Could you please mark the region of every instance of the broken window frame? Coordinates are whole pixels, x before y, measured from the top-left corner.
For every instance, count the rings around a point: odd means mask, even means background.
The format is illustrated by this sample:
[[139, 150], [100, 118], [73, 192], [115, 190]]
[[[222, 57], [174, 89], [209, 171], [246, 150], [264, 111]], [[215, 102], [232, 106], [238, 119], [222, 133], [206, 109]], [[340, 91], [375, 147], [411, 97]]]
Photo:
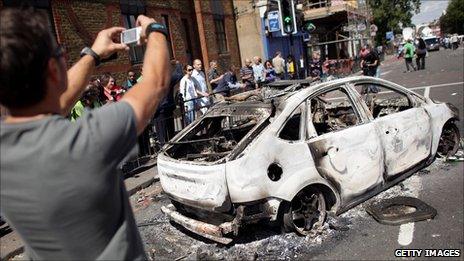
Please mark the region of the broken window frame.
[[[325, 88], [311, 94], [305, 101], [306, 106], [307, 110], [305, 122], [306, 128], [306, 139], [309, 140], [313, 139], [313, 138], [337, 132], [350, 128], [358, 126], [369, 123], [370, 121], [369, 117], [367, 116], [362, 104], [361, 105], [355, 100], [357, 100], [355, 96], [353, 96], [353, 91], [357, 92], [347, 84], [342, 84], [340, 85], [336, 85], [329, 88]], [[332, 131], [326, 133], [318, 134], [315, 127], [313, 123], [311, 108], [310, 104], [311, 100], [325, 93], [327, 93], [338, 90], [339, 90], [347, 96], [349, 101], [358, 120], [358, 123], [349, 127]]]
[[[280, 127], [277, 133], [277, 138], [283, 141], [290, 143], [294, 143], [304, 141], [306, 137], [306, 125], [305, 121], [306, 117], [306, 104], [307, 103], [303, 102], [296, 106], [295, 108], [285, 121]], [[299, 139], [295, 140], [290, 140], [282, 138], [280, 137], [281, 133], [284, 129], [289, 121], [295, 114], [299, 109], [301, 116], [300, 114], [299, 135]]]
[[[218, 164], [223, 162], [227, 159], [235, 159], [249, 144], [256, 136], [260, 134], [263, 129], [270, 123], [269, 119], [271, 112], [271, 107], [263, 106], [219, 106], [211, 109], [206, 116], [203, 117], [199, 120], [185, 128], [169, 142], [167, 147], [163, 148], [163, 154], [166, 156], [177, 160], [189, 162], [189, 164], [200, 165]], [[263, 114], [259, 116], [259, 119], [253, 127], [248, 132], [235, 146], [229, 153], [229, 154], [215, 161], [192, 161], [173, 157], [172, 152], [173, 147], [185, 142], [189, 142], [184, 139], [189, 139], [197, 134], [201, 126], [202, 122], [208, 118], [225, 117], [231, 117], [238, 116], [241, 114], [233, 115], [237, 110], [240, 111], [242, 110], [249, 111], [249, 116], [257, 115], [261, 113]]]
[[[356, 88], [367, 84], [371, 85], [375, 85], [381, 88], [387, 89], [388, 91], [398, 93], [404, 96], [408, 99], [408, 103], [411, 108], [394, 113], [394, 114], [414, 108], [420, 107], [425, 101], [421, 97], [417, 95], [412, 93], [406, 92], [393, 86], [388, 85], [380, 83], [374, 83], [363, 81], [358, 82], [353, 82], [346, 85], [350, 88], [352, 93], [358, 97], [361, 102], [359, 106], [362, 106], [364, 111], [367, 115], [370, 121], [375, 120], [382, 117], [375, 117], [364, 100], [363, 96]], [[387, 116], [389, 115], [384, 115]]]

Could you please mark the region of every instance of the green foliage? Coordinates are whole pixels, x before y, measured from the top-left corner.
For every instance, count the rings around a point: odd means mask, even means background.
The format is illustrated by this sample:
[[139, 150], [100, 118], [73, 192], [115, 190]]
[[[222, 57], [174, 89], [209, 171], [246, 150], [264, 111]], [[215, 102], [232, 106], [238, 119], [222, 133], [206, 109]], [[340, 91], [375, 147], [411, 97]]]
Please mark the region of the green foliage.
[[394, 31], [396, 35], [396, 33], [401, 33], [400, 21], [404, 27], [412, 26], [411, 19], [414, 13], [419, 13], [420, 9], [420, 0], [368, 0], [368, 3], [372, 11], [374, 23], [377, 25], [378, 29], [376, 37], [376, 42], [379, 44], [383, 43], [385, 39], [386, 32], [390, 31]]
[[464, 0], [451, 0], [446, 10], [446, 14], [440, 17], [440, 28], [443, 33], [453, 33], [464, 34]]

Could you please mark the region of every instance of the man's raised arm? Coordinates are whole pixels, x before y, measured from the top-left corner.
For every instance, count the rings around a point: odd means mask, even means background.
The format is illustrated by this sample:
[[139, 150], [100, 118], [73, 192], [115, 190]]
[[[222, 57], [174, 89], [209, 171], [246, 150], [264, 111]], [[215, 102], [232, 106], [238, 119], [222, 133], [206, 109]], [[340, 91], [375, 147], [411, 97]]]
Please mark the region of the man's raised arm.
[[137, 25], [142, 27], [142, 39], [147, 41], [146, 51], [145, 51], [143, 67], [143, 77], [142, 81], [134, 86], [126, 93], [121, 101], [129, 103], [132, 107], [135, 113], [136, 119], [137, 133], [141, 134], [155, 112], [160, 102], [164, 97], [169, 88], [170, 76], [169, 56], [167, 43], [165, 35], [156, 31], [146, 35], [146, 29], [150, 24], [155, 22], [155, 20], [142, 15], [137, 18]]
[[[60, 98], [61, 114], [66, 116], [77, 101], [87, 85], [95, 67], [95, 59], [89, 55], [85, 55], [67, 71], [68, 83], [68, 89], [62, 94]], [[128, 46], [124, 44], [116, 43], [112, 40], [119, 35], [126, 28], [120, 27], [111, 27], [113, 28], [106, 29], [99, 32], [95, 41], [91, 48], [101, 59], [107, 58], [117, 51], [128, 50]]]

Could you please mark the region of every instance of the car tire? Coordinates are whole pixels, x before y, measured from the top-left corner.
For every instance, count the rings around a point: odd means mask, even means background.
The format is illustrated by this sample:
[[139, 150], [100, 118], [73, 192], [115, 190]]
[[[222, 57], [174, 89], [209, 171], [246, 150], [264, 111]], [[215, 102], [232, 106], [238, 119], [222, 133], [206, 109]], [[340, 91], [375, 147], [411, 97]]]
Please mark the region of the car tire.
[[440, 137], [439, 144], [437, 150], [437, 157], [448, 157], [453, 155], [458, 151], [460, 144], [460, 133], [458, 127], [453, 123], [449, 123], [444, 126]]
[[294, 198], [284, 212], [282, 219], [282, 227], [285, 232], [295, 232], [299, 235], [304, 236], [311, 234], [315, 230], [323, 226], [326, 216], [326, 203], [325, 198], [322, 192], [315, 190], [309, 190], [301, 190]]

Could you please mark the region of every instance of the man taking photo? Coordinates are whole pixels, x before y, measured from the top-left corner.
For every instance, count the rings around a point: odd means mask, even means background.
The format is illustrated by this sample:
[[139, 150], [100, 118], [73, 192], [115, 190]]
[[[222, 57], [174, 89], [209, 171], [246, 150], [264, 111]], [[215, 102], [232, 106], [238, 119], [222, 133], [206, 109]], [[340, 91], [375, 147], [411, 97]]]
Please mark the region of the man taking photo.
[[2, 119], [0, 128], [1, 146], [0, 198], [1, 214], [23, 239], [26, 253], [30, 259], [87, 260], [142, 260], [146, 258], [142, 243], [133, 215], [121, 174], [116, 167], [136, 143], [137, 135], [141, 133], [167, 91], [170, 76], [165, 26], [143, 15], [138, 17], [137, 25], [142, 27], [142, 39], [147, 45], [143, 67], [144, 79], [127, 92], [121, 101], [90, 111], [74, 122], [69, 122], [65, 117], [82, 93], [100, 59], [106, 58], [118, 51], [127, 50], [128, 46], [113, 41], [125, 28], [114, 27], [99, 32], [92, 46], [83, 50], [81, 59], [67, 71], [63, 48], [56, 43], [48, 27], [47, 18], [30, 9], [3, 9], [1, 13], [0, 38], [1, 45], [0, 58], [0, 103], [9, 110], [10, 115]]

